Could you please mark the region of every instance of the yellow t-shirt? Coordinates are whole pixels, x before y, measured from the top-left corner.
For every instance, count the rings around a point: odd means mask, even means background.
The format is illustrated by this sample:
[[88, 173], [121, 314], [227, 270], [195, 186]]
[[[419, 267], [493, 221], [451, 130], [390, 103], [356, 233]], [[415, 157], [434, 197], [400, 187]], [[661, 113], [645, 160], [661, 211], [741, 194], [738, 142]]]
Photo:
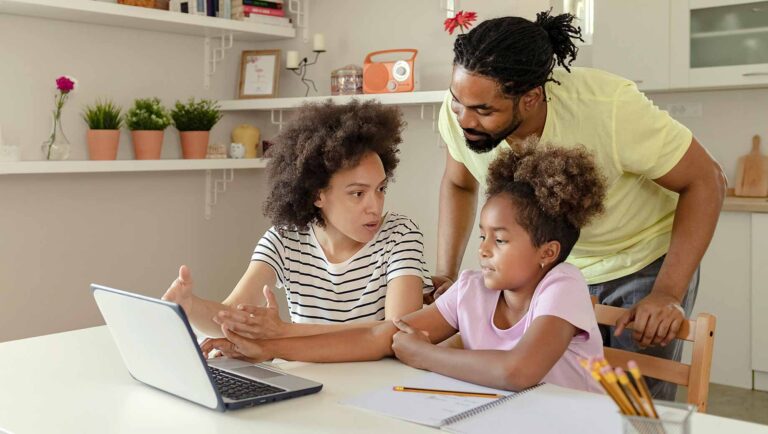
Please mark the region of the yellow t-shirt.
[[[545, 85], [548, 107], [546, 122], [540, 141], [566, 147], [582, 144], [592, 153], [607, 182], [605, 212], [581, 230], [581, 235], [568, 260], [582, 270], [589, 284], [605, 282], [634, 273], [668, 252], [674, 215], [678, 195], [651, 181], [666, 174], [681, 160], [692, 140], [691, 131], [652, 104], [631, 81], [603, 71], [586, 68], [571, 68], [571, 73], [557, 67], [552, 74], [562, 85], [550, 82]], [[479, 155], [468, 148], [455, 115], [450, 108], [452, 96], [448, 91], [439, 115], [439, 129], [451, 155], [458, 162], [463, 163], [481, 185], [485, 185], [488, 166], [500, 151], [510, 147], [505, 140], [491, 152]]]

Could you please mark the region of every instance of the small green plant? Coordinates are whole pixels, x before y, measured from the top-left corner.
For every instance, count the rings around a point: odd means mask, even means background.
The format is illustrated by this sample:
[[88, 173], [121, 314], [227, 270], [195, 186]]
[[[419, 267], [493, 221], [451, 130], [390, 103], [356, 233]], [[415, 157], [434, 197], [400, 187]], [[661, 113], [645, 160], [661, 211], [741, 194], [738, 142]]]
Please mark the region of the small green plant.
[[109, 100], [103, 101], [97, 100], [95, 104], [86, 106], [82, 114], [84, 120], [90, 129], [95, 130], [116, 130], [120, 129], [123, 121], [122, 110], [119, 106], [115, 105], [113, 101]]
[[221, 119], [222, 115], [220, 108], [217, 102], [213, 100], [202, 99], [196, 102], [194, 98], [190, 98], [185, 104], [177, 100], [174, 108], [171, 112], [171, 117], [173, 118], [174, 124], [179, 131], [210, 131], [217, 122]]
[[125, 120], [127, 127], [131, 130], [163, 130], [170, 125], [172, 121], [169, 112], [162, 104], [159, 98], [136, 99], [132, 108], [126, 113]]

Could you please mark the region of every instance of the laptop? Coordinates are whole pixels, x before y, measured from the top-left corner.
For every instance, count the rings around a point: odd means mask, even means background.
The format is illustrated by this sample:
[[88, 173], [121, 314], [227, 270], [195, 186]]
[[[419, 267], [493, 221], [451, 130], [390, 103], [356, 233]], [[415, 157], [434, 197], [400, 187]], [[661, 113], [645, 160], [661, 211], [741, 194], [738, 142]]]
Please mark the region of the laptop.
[[321, 390], [322, 384], [282, 372], [265, 364], [253, 364], [239, 360], [220, 357], [206, 360], [200, 349], [185, 312], [178, 304], [99, 285], [91, 284], [91, 290], [128, 370], [133, 378], [150, 386], [212, 409], [223, 411], [258, 405], [315, 393]]

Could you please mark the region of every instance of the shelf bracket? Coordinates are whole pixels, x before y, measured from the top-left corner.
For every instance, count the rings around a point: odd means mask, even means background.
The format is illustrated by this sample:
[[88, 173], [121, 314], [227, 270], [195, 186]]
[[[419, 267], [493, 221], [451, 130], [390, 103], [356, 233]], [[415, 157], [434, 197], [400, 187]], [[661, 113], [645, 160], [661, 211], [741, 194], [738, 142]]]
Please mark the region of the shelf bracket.
[[426, 120], [425, 111], [425, 107], [427, 106], [431, 107], [431, 122], [432, 132], [437, 134], [437, 148], [444, 148], [437, 126], [437, 122], [438, 116], [439, 105], [435, 104], [420, 104], [420, 120]]
[[217, 64], [224, 59], [227, 50], [231, 49], [233, 46], [233, 32], [222, 32], [219, 38], [219, 46], [213, 46], [210, 35], [204, 38], [204, 89], [209, 89], [211, 76], [216, 72]]
[[228, 184], [232, 182], [234, 178], [234, 169], [222, 169], [222, 175], [220, 179], [214, 179], [214, 175], [212, 170], [206, 170], [205, 191], [205, 203], [204, 216], [206, 220], [210, 220], [212, 215], [212, 208], [217, 204], [220, 194], [225, 192]]
[[[278, 127], [278, 131], [281, 131], [284, 124], [283, 115], [283, 110], [281, 109], [276, 109], [278, 110], [272, 109], [274, 110], [270, 110], [270, 120], [271, 124], [279, 126]], [[276, 111], [278, 113], [278, 117], [276, 120], [275, 115]]]
[[302, 38], [304, 43], [309, 43], [309, 0], [288, 0], [289, 11], [296, 16], [296, 27], [302, 29]]

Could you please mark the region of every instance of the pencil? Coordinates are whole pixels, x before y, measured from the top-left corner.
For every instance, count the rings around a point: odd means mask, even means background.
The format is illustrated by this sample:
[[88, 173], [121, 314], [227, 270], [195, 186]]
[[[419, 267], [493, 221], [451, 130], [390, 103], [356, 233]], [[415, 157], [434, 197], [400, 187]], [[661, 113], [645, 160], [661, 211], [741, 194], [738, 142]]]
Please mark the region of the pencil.
[[600, 373], [605, 380], [609, 388], [613, 389], [618, 401], [621, 405], [626, 410], [626, 414], [634, 416], [638, 414], [635, 410], [633, 406], [618, 384], [618, 380], [614, 372], [607, 366], [606, 366], [601, 369]]
[[656, 411], [655, 407], [648, 388], [636, 362], [632, 360], [627, 363], [629, 371], [636, 383], [641, 395], [646, 401], [650, 408], [652, 417], [658, 419], [658, 415]]
[[615, 373], [623, 390], [633, 405], [641, 416], [648, 417], [650, 416], [650, 412], [646, 407], [643, 400], [629, 379], [625, 371], [621, 368], [617, 366]]
[[469, 397], [494, 398], [501, 398], [505, 396], [498, 394], [477, 392], [444, 390], [436, 389], [420, 388], [401, 386], [394, 386], [392, 390], [399, 392], [409, 392], [456, 396]]

